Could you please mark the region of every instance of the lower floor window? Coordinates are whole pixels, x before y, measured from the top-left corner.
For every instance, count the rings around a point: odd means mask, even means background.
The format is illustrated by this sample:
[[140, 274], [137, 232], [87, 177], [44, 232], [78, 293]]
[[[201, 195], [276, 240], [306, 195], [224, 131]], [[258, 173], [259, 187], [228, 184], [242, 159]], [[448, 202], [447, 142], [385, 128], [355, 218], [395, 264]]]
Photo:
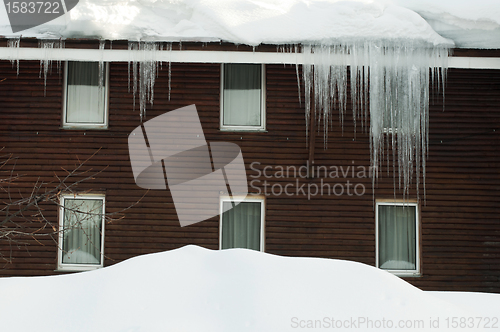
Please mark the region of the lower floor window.
[[103, 266], [103, 256], [104, 222], [105, 202], [104, 195], [88, 195], [63, 195], [61, 199], [60, 211], [59, 254], [59, 269], [68, 270], [86, 270], [98, 268]]
[[377, 267], [394, 273], [398, 275], [414, 275], [419, 273], [419, 252], [418, 219], [418, 211], [416, 203], [400, 202], [401, 203], [389, 202], [377, 202], [376, 209], [377, 242], [377, 255], [376, 259]]
[[263, 199], [251, 199], [247, 198], [241, 199], [230, 199], [229, 197], [221, 199], [220, 243], [220, 249], [239, 248], [244, 248], [262, 251], [264, 250], [263, 235], [264, 205]]

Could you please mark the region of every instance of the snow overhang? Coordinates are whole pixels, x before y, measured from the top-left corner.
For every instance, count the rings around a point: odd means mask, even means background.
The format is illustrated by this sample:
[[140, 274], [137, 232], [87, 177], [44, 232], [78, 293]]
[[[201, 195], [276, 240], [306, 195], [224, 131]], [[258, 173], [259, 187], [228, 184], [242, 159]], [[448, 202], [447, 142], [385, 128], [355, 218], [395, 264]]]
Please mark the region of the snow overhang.
[[408, 40], [428, 43], [428, 45], [453, 47], [454, 43], [435, 32], [425, 19], [416, 12], [402, 5], [391, 4], [386, 1], [348, 0], [344, 1], [328, 0], [292, 0], [288, 1], [270, 0], [263, 1], [233, 0], [189, 0], [172, 1], [162, 0], [154, 1], [140, 0], [131, 2], [86, 0], [81, 0], [78, 5], [66, 14], [44, 24], [14, 34], [10, 28], [5, 6], [0, 8], [0, 36], [11, 38], [20, 37], [33, 37], [41, 39], [93, 38], [111, 40], [125, 39], [131, 41], [193, 41], [198, 42], [221, 41], [254, 46], [262, 44], [324, 44], [355, 43], [383, 39], [391, 41]]

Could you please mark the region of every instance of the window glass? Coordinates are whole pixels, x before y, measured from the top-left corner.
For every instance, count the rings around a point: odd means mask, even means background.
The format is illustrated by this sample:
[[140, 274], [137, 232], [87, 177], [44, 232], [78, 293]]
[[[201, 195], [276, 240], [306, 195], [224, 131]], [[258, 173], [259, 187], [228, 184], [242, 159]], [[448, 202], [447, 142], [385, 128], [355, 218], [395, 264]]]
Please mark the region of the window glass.
[[259, 127], [263, 127], [262, 114], [262, 70], [261, 65], [251, 64], [225, 64], [223, 72], [223, 117], [222, 126], [238, 126]]
[[223, 201], [223, 210], [228, 210], [222, 214], [221, 223], [222, 230], [221, 249], [236, 248], [244, 248], [256, 250], [260, 250], [261, 246], [261, 229], [262, 225], [261, 206], [262, 202], [242, 202], [231, 209], [232, 202], [228, 201]]
[[[106, 90], [104, 86], [100, 89], [99, 84], [99, 64], [96, 62], [67, 62], [67, 84], [66, 91], [65, 124], [70, 125], [93, 125], [106, 125], [106, 100], [105, 96]], [[105, 86], [105, 79], [103, 83]]]
[[416, 216], [416, 206], [400, 205], [379, 205], [378, 210], [379, 258], [379, 267], [388, 270], [415, 270], [417, 269]]
[[60, 216], [59, 255], [59, 269], [82, 270], [96, 268], [102, 266], [103, 244], [104, 196], [96, 195], [70, 195], [62, 197]]

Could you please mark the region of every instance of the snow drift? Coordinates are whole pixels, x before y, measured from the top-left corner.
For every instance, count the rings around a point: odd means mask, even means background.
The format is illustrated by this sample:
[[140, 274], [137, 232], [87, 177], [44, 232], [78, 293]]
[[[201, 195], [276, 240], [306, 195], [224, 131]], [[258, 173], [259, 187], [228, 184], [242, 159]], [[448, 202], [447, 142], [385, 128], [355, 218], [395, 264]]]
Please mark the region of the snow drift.
[[[0, 279], [0, 317], [3, 331], [107, 331], [283, 331], [294, 330], [310, 321], [320, 320], [324, 322], [356, 320], [357, 330], [363, 331], [368, 329], [359, 324], [359, 318], [395, 324], [422, 320], [425, 325], [412, 330], [427, 330], [430, 319], [440, 318], [442, 331], [445, 317], [460, 317], [492, 314], [475, 311], [469, 297], [467, 303], [448, 301], [445, 295], [421, 291], [395, 276], [382, 270], [359, 263], [330, 259], [282, 257], [244, 249], [215, 251], [193, 246], [188, 246], [176, 250], [141, 256], [98, 270], [61, 276]], [[500, 295], [476, 295], [475, 301], [488, 302], [492, 308], [500, 304]], [[455, 300], [461, 296], [455, 293]]]

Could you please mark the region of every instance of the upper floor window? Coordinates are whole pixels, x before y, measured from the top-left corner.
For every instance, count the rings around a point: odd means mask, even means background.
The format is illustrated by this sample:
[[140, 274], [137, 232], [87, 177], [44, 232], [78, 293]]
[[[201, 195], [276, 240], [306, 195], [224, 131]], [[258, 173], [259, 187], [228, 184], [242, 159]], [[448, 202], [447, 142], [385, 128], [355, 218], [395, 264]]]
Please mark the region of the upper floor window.
[[103, 252], [105, 209], [105, 199], [104, 195], [87, 194], [83, 195], [62, 195], [61, 200], [59, 218], [59, 242], [58, 269], [63, 270], [74, 270], [74, 271], [95, 269], [103, 266]]
[[220, 125], [221, 129], [232, 130], [265, 130], [265, 66], [258, 64], [223, 64], [221, 68], [221, 110]]
[[76, 128], [80, 129], [89, 128], [107, 128], [108, 120], [107, 90], [108, 84], [108, 66], [105, 64], [103, 86], [99, 87], [99, 62], [79, 62], [67, 61], [65, 68], [64, 92], [63, 109], [63, 128]]
[[[237, 248], [244, 248], [262, 251], [264, 250], [264, 200], [256, 198], [235, 198], [231, 199], [229, 197], [221, 199], [220, 230], [220, 249]], [[236, 206], [234, 202], [240, 202]]]
[[412, 112], [405, 112], [400, 110], [396, 110], [386, 109], [384, 112], [383, 120], [382, 124], [384, 133], [389, 134], [397, 134], [399, 130], [409, 133], [413, 132], [420, 126], [420, 122], [419, 115], [413, 115]]
[[397, 119], [395, 115], [390, 110], [386, 110], [384, 111], [383, 122], [383, 129], [384, 133], [392, 134], [393, 133], [397, 133]]
[[418, 208], [417, 203], [401, 202], [376, 202], [376, 266], [380, 268], [401, 276], [409, 276], [418, 275], [420, 271], [419, 242], [419, 227]]

